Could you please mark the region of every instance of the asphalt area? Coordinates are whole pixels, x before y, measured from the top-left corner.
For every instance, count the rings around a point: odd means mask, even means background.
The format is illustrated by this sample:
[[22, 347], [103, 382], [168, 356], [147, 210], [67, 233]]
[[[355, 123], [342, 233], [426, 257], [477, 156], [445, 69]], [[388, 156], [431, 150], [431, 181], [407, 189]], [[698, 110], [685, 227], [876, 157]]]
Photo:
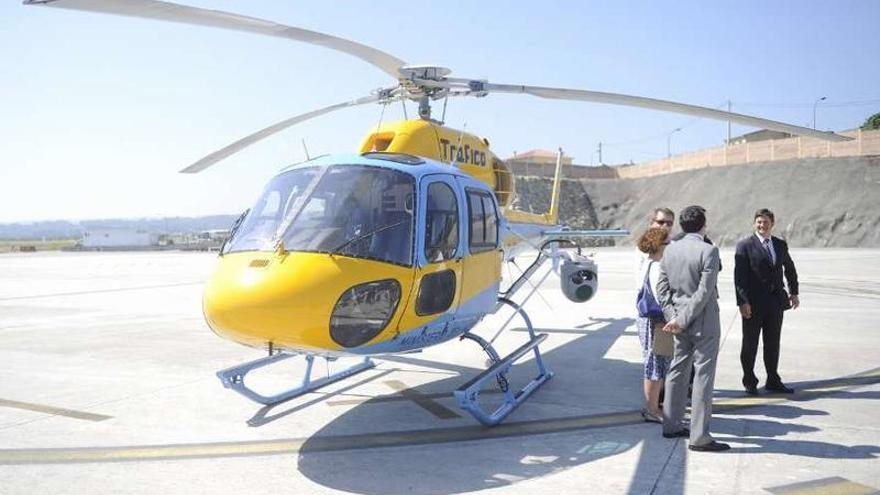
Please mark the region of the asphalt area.
[[[636, 254], [630, 249], [597, 249], [601, 291], [591, 302], [579, 305], [566, 301], [548, 264], [518, 295], [536, 328], [549, 336], [542, 346], [544, 361], [555, 375], [499, 427], [484, 428], [457, 405], [451, 392], [486, 367], [486, 357], [475, 343], [453, 341], [416, 353], [379, 358], [375, 368], [287, 402], [266, 408], [222, 387], [214, 372], [265, 354], [216, 337], [201, 319], [201, 292], [216, 255], [200, 253], [33, 253], [0, 255], [0, 494], [69, 493], [267, 493], [450, 494], [488, 490], [492, 493], [820, 493], [865, 494], [880, 490], [880, 427], [877, 420], [880, 379], [880, 249], [792, 249], [800, 275], [802, 308], [785, 314], [780, 372], [796, 394], [745, 396], [740, 383], [739, 353], [742, 331], [732, 292], [732, 251], [722, 250], [724, 269], [720, 278], [722, 339], [714, 403], [713, 434], [734, 448], [722, 454], [689, 452], [686, 440], [662, 439], [659, 426], [641, 421], [641, 352], [634, 320]], [[504, 310], [480, 322], [477, 333], [493, 341], [503, 355], [527, 340], [522, 320]], [[270, 393], [296, 383], [305, 364], [294, 358], [254, 373], [252, 384]], [[535, 375], [534, 361], [525, 358], [512, 370], [511, 386], [521, 386]], [[315, 378], [356, 361], [315, 362]], [[501, 399], [496, 386], [481, 394], [488, 408]], [[504, 267], [507, 277], [516, 276], [528, 260]]]

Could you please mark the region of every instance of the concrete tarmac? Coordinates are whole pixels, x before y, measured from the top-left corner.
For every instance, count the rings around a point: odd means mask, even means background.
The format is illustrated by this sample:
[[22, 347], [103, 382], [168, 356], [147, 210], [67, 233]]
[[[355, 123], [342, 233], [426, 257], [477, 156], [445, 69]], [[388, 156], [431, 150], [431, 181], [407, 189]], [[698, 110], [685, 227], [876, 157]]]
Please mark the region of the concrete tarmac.
[[[200, 253], [41, 253], [0, 255], [0, 494], [84, 493], [145, 494], [170, 493], [377, 494], [530, 493], [733, 494], [877, 493], [880, 488], [880, 428], [877, 415], [880, 396], [880, 250], [793, 249], [800, 276], [802, 308], [785, 314], [780, 373], [797, 394], [744, 396], [740, 382], [740, 322], [733, 295], [731, 250], [722, 250], [724, 269], [720, 277], [722, 337], [714, 404], [713, 435], [734, 447], [727, 453], [690, 453], [685, 439], [662, 439], [659, 425], [642, 422], [641, 353], [634, 321], [636, 253], [629, 249], [597, 249], [601, 291], [590, 303], [568, 303], [559, 290], [558, 278], [543, 269], [533, 282], [543, 281], [538, 290], [524, 289], [519, 295], [536, 328], [550, 335], [543, 345], [545, 364], [557, 374], [499, 427], [484, 428], [457, 406], [450, 392], [484, 369], [485, 357], [474, 343], [453, 341], [416, 353], [379, 359], [377, 367], [307, 395], [268, 408], [222, 387], [214, 372], [265, 354], [216, 337], [201, 319], [201, 290], [215, 263], [215, 255]], [[253, 385], [269, 392], [294, 384], [303, 366], [296, 358], [254, 373]], [[503, 355], [526, 341], [521, 319], [513, 318], [495, 342]], [[491, 339], [511, 315], [503, 312], [485, 319], [478, 327], [478, 334]], [[510, 380], [521, 385], [534, 374], [534, 363], [526, 359], [515, 367]], [[484, 393], [487, 403], [498, 400], [498, 393]], [[334, 369], [351, 364], [341, 359], [329, 365]], [[326, 365], [318, 361], [316, 375], [326, 373]], [[504, 268], [509, 277], [519, 272], [513, 265]]]

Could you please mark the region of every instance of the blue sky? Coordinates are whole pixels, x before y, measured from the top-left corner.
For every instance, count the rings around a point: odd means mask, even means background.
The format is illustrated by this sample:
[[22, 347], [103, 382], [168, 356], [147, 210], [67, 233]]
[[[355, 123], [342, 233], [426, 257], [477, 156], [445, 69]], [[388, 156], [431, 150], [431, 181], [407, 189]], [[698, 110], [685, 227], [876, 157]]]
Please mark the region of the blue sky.
[[[314, 46], [284, 40], [208, 28], [20, 5], [16, 1], [0, 3], [0, 222], [38, 220], [236, 213], [248, 207], [265, 183], [281, 166], [304, 159], [301, 139], [313, 154], [354, 151], [365, 132], [379, 120], [379, 105], [344, 110], [289, 129], [197, 175], [178, 174], [177, 170], [242, 136], [289, 116], [368, 94], [370, 90], [393, 82], [382, 72], [354, 58]], [[811, 126], [813, 101], [826, 95], [816, 114], [819, 129], [841, 130], [855, 127], [880, 109], [880, 39], [877, 35], [880, 2], [763, 2], [445, 2], [441, 3], [326, 1], [190, 1], [186, 4], [230, 11], [345, 37], [379, 48], [409, 62], [450, 66], [454, 76], [480, 78], [499, 83], [569, 87], [638, 95], [722, 108], [730, 99], [734, 111]], [[673, 153], [719, 145], [727, 135], [725, 123], [637, 109], [494, 94], [486, 98], [450, 101], [446, 123], [488, 138], [499, 157], [534, 148], [562, 148], [580, 164], [596, 162], [597, 143], [602, 142], [605, 163], [639, 162], [664, 157], [670, 130], [684, 127], [671, 138]], [[387, 110], [385, 120], [403, 117], [399, 104]], [[753, 130], [734, 125], [734, 135]]]

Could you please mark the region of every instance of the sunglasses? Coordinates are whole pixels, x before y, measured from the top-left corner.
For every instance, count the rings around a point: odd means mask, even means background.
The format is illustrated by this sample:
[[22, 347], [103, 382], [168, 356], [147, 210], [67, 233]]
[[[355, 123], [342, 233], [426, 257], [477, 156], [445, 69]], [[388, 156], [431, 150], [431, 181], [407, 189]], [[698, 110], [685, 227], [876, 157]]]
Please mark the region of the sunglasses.
[[660, 220], [655, 219], [654, 221], [653, 219], [653, 223], [661, 225], [673, 226], [674, 221]]

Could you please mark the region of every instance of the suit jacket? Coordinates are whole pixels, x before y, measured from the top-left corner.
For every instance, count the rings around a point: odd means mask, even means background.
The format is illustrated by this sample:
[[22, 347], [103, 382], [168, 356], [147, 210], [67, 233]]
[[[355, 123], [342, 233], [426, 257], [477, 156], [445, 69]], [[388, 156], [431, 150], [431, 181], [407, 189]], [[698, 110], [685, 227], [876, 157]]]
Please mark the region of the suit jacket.
[[[685, 237], [686, 233], [680, 230], [676, 235], [672, 237], [671, 242], [677, 242]], [[710, 245], [714, 245], [710, 238], [708, 236], [704, 236], [704, 242]], [[723, 266], [719, 257], [719, 261], [718, 270], [719, 272], [723, 270]]]
[[698, 336], [704, 332], [720, 332], [719, 309], [717, 299], [717, 277], [720, 258], [718, 248], [704, 242], [698, 235], [686, 235], [682, 239], [667, 246], [660, 267], [660, 277], [658, 283], [658, 300], [663, 308], [666, 321], [675, 321], [689, 334]]
[[738, 242], [736, 247], [734, 277], [737, 305], [751, 304], [753, 311], [788, 309], [790, 305], [783, 283], [783, 274], [787, 282], [791, 295], [797, 295], [799, 287], [796, 269], [789, 253], [787, 243], [783, 240], [776, 237], [770, 237], [776, 256], [776, 264], [772, 263], [769, 254], [756, 235], [752, 235]]

